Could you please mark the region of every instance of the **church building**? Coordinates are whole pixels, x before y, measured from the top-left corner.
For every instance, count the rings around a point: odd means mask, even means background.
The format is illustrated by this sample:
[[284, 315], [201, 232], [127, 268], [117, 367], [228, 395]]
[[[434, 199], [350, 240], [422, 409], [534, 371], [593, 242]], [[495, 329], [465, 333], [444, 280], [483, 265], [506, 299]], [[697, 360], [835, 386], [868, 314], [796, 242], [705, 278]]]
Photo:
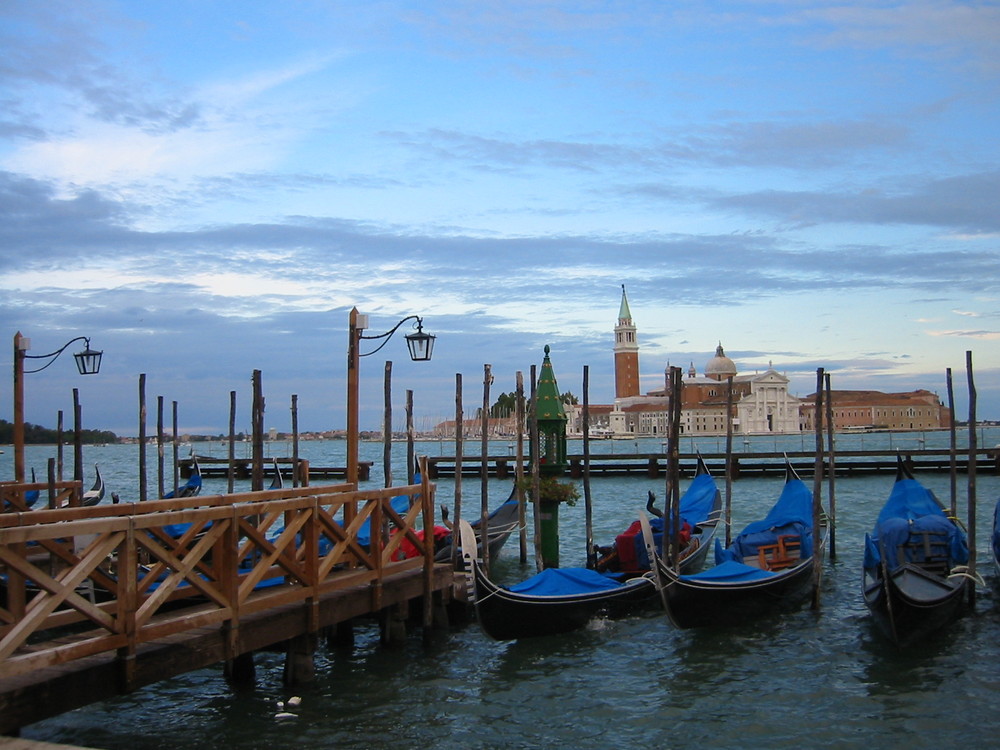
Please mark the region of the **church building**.
[[[706, 364], [703, 375], [698, 377], [693, 362], [682, 384], [681, 432], [687, 435], [725, 435], [727, 430], [726, 409], [729, 377], [733, 384], [733, 433], [753, 434], [772, 433], [795, 433], [800, 431], [800, 400], [788, 394], [789, 379], [769, 366], [765, 372], [740, 375], [733, 360], [726, 356], [720, 343], [713, 358]], [[669, 367], [665, 370], [664, 387], [642, 394], [640, 388], [638, 335], [623, 284], [617, 324], [614, 329], [615, 401], [611, 406], [591, 405], [590, 435], [597, 437], [628, 438], [667, 435], [669, 410]], [[567, 409], [570, 433], [582, 432], [581, 405]]]

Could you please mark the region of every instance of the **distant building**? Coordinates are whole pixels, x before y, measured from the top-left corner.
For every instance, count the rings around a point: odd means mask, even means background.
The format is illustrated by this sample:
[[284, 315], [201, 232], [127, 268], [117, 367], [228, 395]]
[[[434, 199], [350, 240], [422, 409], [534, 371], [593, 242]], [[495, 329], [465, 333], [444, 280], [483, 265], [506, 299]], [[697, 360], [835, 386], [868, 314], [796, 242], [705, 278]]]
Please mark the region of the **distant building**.
[[[726, 356], [720, 342], [713, 357], [707, 363], [702, 377], [697, 376], [693, 362], [683, 382], [681, 423], [683, 434], [719, 435], [727, 432], [728, 379], [732, 377], [733, 432], [746, 434], [781, 433], [797, 433], [802, 429], [799, 412], [800, 400], [788, 393], [789, 379], [769, 366], [765, 372], [739, 375], [734, 361]], [[649, 393], [663, 397], [668, 391], [665, 374], [665, 387]]]
[[[898, 393], [886, 393], [869, 390], [834, 390], [830, 392], [834, 429], [839, 431], [846, 430], [884, 429], [897, 430], [916, 430], [948, 428], [951, 424], [951, 413], [935, 393], [921, 389], [915, 391]], [[803, 430], [815, 430], [816, 393], [803, 398], [802, 414]]]
[[[720, 342], [713, 357], [706, 363], [703, 375], [699, 376], [693, 363], [682, 381], [681, 430], [684, 435], [726, 435], [730, 415], [734, 434], [790, 434], [814, 430], [815, 394], [802, 400], [788, 393], [790, 380], [770, 365], [762, 372], [740, 374], [734, 361], [726, 355]], [[620, 306], [614, 333], [615, 395], [613, 404], [590, 404], [590, 437], [624, 439], [668, 435], [669, 400], [669, 366], [664, 373], [664, 387], [640, 394], [638, 333], [623, 285]], [[883, 393], [876, 391], [833, 391], [833, 419], [836, 430], [865, 429], [915, 430], [944, 428], [950, 426], [950, 413], [935, 394], [923, 389], [907, 393]], [[568, 435], [582, 435], [582, 404], [565, 405]], [[732, 410], [726, 414], [730, 377], [732, 384]], [[479, 426], [470, 426], [477, 435]]]
[[[769, 367], [764, 373], [739, 375], [734, 361], [726, 356], [720, 343], [713, 358], [706, 364], [703, 376], [698, 377], [693, 362], [682, 384], [681, 432], [688, 435], [717, 435], [726, 433], [728, 378], [733, 377], [733, 426], [736, 433], [795, 433], [802, 430], [798, 399], [788, 394], [789, 379]], [[623, 285], [618, 319], [614, 330], [615, 386], [616, 398], [612, 405], [590, 405], [590, 432], [592, 436], [619, 438], [664, 436], [668, 434], [669, 404], [669, 367], [664, 371], [664, 387], [640, 395], [638, 334]], [[582, 434], [582, 404], [566, 408], [569, 434]]]

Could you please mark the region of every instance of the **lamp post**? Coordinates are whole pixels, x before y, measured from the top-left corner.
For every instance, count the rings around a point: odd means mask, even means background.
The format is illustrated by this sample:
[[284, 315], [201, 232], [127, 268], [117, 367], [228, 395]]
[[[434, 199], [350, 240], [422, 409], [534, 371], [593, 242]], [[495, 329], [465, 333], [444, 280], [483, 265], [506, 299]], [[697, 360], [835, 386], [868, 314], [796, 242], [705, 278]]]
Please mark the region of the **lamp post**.
[[[41, 355], [29, 355], [30, 340], [17, 331], [13, 339], [14, 369], [14, 439], [15, 455], [14, 462], [15, 482], [23, 484], [25, 477], [24, 446], [24, 375], [39, 372], [52, 364], [64, 350], [77, 341], [85, 341], [85, 350], [74, 354], [78, 370], [81, 375], [98, 374], [103, 352], [91, 350], [89, 338], [81, 336], [70, 340], [60, 348], [52, 353]], [[37, 368], [30, 370], [25, 369], [26, 359], [49, 360]]]
[[[359, 313], [357, 308], [352, 308], [349, 317], [348, 375], [347, 430], [347, 481], [357, 487], [358, 483], [359, 448], [359, 367], [360, 357], [373, 355], [380, 350], [404, 322], [415, 320], [416, 332], [405, 335], [410, 356], [413, 361], [427, 361], [431, 359], [435, 336], [424, 332], [422, 326], [422, 318], [415, 315], [405, 317], [394, 325], [389, 331], [376, 335], [365, 335], [364, 331], [368, 328], [368, 316]], [[362, 354], [360, 348], [362, 340], [380, 340], [384, 340], [373, 351]]]

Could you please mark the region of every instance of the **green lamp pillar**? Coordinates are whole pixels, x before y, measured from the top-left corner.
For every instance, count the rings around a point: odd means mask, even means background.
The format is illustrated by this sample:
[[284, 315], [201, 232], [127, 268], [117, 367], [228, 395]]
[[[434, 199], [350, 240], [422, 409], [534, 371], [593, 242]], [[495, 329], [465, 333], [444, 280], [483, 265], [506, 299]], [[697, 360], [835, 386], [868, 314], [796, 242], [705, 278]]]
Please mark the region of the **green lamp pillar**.
[[569, 497], [575, 497], [575, 493], [567, 493], [565, 486], [559, 484], [556, 478], [564, 473], [567, 467], [567, 419], [550, 359], [550, 348], [547, 344], [544, 349], [544, 358], [536, 388], [536, 410], [538, 445], [531, 444], [531, 458], [538, 461], [541, 478], [540, 506], [539, 510], [543, 567], [559, 567], [559, 540], [558, 517], [560, 503]]

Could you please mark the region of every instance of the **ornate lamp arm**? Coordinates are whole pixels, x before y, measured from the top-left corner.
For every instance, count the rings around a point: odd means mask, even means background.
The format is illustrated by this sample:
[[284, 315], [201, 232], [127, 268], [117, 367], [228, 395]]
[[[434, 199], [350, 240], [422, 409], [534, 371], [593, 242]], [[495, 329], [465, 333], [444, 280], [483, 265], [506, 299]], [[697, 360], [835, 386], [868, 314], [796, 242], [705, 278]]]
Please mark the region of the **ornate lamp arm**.
[[372, 340], [385, 339], [381, 344], [372, 351], [367, 353], [359, 353], [358, 357], [370, 356], [376, 353], [388, 343], [388, 341], [403, 323], [409, 320], [417, 320], [416, 328], [422, 329], [422, 317], [415, 315], [410, 315], [401, 320], [391, 329], [384, 333], [376, 335], [368, 335], [360, 334], [358, 338], [364, 340]]

